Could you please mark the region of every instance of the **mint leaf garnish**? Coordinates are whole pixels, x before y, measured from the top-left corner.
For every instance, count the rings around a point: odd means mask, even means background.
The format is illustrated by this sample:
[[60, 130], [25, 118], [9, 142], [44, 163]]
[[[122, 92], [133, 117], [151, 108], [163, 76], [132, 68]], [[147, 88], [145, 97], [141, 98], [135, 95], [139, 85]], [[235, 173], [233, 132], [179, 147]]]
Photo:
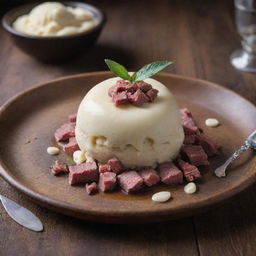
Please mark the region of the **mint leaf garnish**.
[[131, 82], [135, 81], [136, 79], [136, 75], [137, 73], [135, 71], [131, 77]]
[[174, 62], [166, 61], [159, 61], [157, 62], [153, 62], [149, 64], [148, 64], [143, 67], [137, 72], [136, 77], [134, 81], [139, 81], [143, 80], [152, 76], [166, 67], [173, 63]]
[[120, 64], [114, 61], [109, 59], [105, 59], [105, 62], [111, 71], [117, 76], [124, 79], [124, 80], [128, 80], [131, 81], [131, 77], [128, 72], [126, 68]]
[[114, 61], [109, 59], [105, 59], [105, 62], [111, 71], [117, 76], [125, 80], [127, 80], [131, 82], [141, 81], [152, 76], [166, 67], [173, 63], [174, 62], [168, 61], [159, 61], [148, 64], [141, 68], [138, 72], [134, 72], [132, 76], [130, 76], [126, 68], [122, 65]]

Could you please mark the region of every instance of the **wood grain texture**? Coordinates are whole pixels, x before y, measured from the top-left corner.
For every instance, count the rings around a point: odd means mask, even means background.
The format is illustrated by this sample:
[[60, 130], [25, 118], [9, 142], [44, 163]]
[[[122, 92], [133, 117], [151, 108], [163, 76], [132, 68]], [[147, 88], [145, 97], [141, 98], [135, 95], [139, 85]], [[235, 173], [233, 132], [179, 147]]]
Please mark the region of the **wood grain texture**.
[[256, 223], [255, 219], [256, 211], [255, 207], [256, 203], [256, 186], [254, 185], [246, 191], [242, 193], [233, 200], [222, 207], [210, 212], [194, 217], [194, 220], [196, 229], [196, 233], [199, 243], [199, 250], [201, 255], [222, 255], [223, 252], [225, 256], [242, 255], [255, 255], [256, 251]]
[[[237, 92], [256, 104], [256, 89], [255, 85], [256, 75], [235, 70], [229, 63], [229, 55], [240, 45], [240, 39], [234, 27], [233, 14], [233, 1], [187, 0], [171, 1], [163, 0], [159, 1], [153, 0], [142, 1], [115, 0], [110, 2], [106, 1], [87, 1], [95, 4], [107, 13], [108, 22], [96, 46], [86, 55], [61, 65], [46, 65], [31, 58], [19, 51], [0, 27], [0, 104], [17, 93], [36, 84], [65, 75], [106, 69], [103, 62], [103, 58], [112, 58], [128, 66], [131, 70], [136, 69], [146, 63], [158, 59], [167, 59], [175, 61], [175, 65], [165, 71], [205, 79], [221, 84]], [[80, 221], [54, 213], [36, 205], [12, 188], [1, 179], [0, 184], [0, 192], [13, 199], [35, 212], [45, 224], [45, 232], [38, 234], [27, 230], [19, 226], [10, 219], [5, 212], [1, 209], [0, 242], [0, 255], [133, 255], [252, 255], [256, 255], [256, 222], [255, 185], [250, 189], [237, 197], [234, 201], [213, 211], [196, 217], [168, 223], [153, 225], [135, 226], [105, 225]]]

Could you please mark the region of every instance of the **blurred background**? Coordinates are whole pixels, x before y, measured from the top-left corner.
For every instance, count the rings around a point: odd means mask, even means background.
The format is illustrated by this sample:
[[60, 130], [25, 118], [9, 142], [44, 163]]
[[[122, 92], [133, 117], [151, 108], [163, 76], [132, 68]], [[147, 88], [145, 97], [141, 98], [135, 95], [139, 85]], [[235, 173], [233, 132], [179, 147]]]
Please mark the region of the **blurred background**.
[[[47, 66], [51, 71], [44, 80], [65, 74], [69, 74], [107, 69], [102, 59], [111, 58], [124, 64], [130, 69], [139, 67], [154, 60], [166, 59], [174, 61], [174, 65], [166, 69], [166, 71], [194, 77], [203, 78], [234, 88], [239, 79], [236, 77], [238, 73], [230, 64], [229, 60], [231, 52], [240, 46], [240, 37], [235, 27], [234, 18], [234, 5], [232, 0], [164, 0], [158, 1], [152, 0], [142, 1], [117, 0], [111, 1], [100, 0], [96, 1], [86, 1], [100, 8], [107, 15], [107, 22], [99, 38], [97, 45], [88, 53], [75, 60], [56, 66]], [[5, 44], [6, 49], [1, 49], [1, 55], [16, 55], [16, 65], [22, 66], [21, 64], [30, 65], [33, 61], [33, 72], [39, 75], [45, 66], [20, 52], [9, 40], [2, 28], [0, 34], [0, 41], [7, 40], [9, 44]], [[34, 2], [26, 1], [9, 0], [1, 4], [2, 14], [11, 8], [25, 2]], [[246, 89], [246, 85], [238, 90], [241, 94]]]

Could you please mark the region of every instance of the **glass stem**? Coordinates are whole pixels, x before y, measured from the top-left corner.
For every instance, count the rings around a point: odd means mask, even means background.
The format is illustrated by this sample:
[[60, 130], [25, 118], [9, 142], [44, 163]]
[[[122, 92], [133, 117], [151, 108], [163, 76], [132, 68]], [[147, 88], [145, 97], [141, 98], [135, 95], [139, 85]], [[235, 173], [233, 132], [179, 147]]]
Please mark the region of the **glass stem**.
[[255, 58], [256, 58], [256, 50], [255, 45], [252, 45], [248, 40], [244, 39], [241, 44], [242, 44], [242, 46], [244, 50], [250, 57]]

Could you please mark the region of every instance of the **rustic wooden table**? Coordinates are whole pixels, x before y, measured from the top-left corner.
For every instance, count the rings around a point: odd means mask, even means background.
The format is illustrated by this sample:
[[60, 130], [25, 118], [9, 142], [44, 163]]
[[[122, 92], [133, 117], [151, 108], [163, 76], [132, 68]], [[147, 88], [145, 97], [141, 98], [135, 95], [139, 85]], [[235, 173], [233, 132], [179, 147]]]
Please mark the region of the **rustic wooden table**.
[[[97, 1], [97, 5], [107, 13], [108, 22], [95, 48], [88, 54], [77, 59], [61, 65], [49, 65], [41, 63], [29, 57], [16, 48], [0, 27], [0, 100], [1, 104], [16, 93], [40, 83], [55, 78], [66, 75], [106, 69], [102, 59], [107, 57], [121, 62], [131, 69], [135, 69], [151, 61], [161, 59], [173, 60], [175, 64], [167, 69], [168, 72], [205, 79], [218, 83], [235, 91], [256, 104], [256, 75], [240, 72], [232, 68], [229, 62], [229, 57], [232, 51], [239, 47], [240, 39], [235, 29], [233, 19], [233, 1], [205, 1], [201, 0], [159, 1], [149, 0], [133, 2], [128, 1]], [[165, 223], [142, 225], [112, 225], [93, 223], [79, 220], [58, 214], [38, 206], [1, 179], [0, 184], [0, 192], [28, 208], [37, 214], [45, 225], [45, 231], [41, 233], [35, 233], [23, 228], [11, 220], [4, 210], [0, 210], [1, 217], [0, 236], [0, 255], [98, 255], [222, 255], [231, 256], [238, 255], [251, 256], [256, 255], [256, 191], [255, 185], [218, 209], [193, 217]]]

